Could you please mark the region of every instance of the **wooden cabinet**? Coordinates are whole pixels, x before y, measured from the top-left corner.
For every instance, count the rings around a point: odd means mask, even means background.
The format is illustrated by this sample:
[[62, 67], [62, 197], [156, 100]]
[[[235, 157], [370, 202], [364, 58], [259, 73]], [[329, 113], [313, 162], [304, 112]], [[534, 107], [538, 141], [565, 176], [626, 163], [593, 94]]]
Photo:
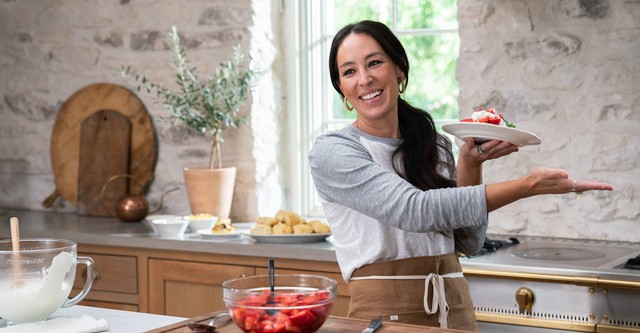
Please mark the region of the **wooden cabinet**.
[[[124, 310], [131, 310], [136, 311], [139, 309], [138, 304], [138, 277], [137, 256], [121, 254], [104, 254], [97, 252], [80, 252], [78, 255], [92, 258], [94, 262], [94, 268], [95, 278], [90, 292], [80, 304], [85, 305]], [[71, 296], [75, 296], [84, 286], [87, 276], [87, 266], [83, 265], [78, 265], [73, 290]]]
[[[108, 308], [184, 317], [191, 317], [223, 309], [222, 283], [229, 279], [260, 274], [267, 274], [268, 254], [264, 257], [236, 255], [225, 255], [184, 251], [149, 249], [126, 247], [87, 245], [79, 245], [79, 255], [91, 257], [94, 261], [98, 274], [91, 291], [81, 304]], [[345, 316], [348, 310], [349, 296], [348, 289], [341, 276], [337, 263], [331, 262], [275, 258], [277, 273], [288, 274], [305, 274], [322, 275], [338, 281], [337, 296], [331, 314], [337, 316]], [[87, 269], [80, 265], [75, 279], [73, 296], [83, 287]]]
[[150, 312], [160, 314], [183, 317], [193, 317], [206, 313], [224, 309], [222, 290], [222, 283], [227, 280], [255, 274], [254, 267], [170, 260], [149, 259], [149, 296]]

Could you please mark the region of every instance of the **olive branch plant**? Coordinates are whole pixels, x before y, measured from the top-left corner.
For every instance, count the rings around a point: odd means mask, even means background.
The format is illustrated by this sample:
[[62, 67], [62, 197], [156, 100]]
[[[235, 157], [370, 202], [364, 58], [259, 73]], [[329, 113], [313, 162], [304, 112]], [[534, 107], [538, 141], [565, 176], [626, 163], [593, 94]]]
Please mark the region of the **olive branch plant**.
[[239, 46], [234, 47], [234, 52], [232, 58], [219, 64], [215, 69], [213, 75], [202, 81], [196, 73], [196, 67], [190, 67], [186, 49], [182, 46], [178, 28], [174, 25], [168, 35], [173, 52], [173, 64], [175, 64], [177, 89], [173, 90], [164, 84], [150, 82], [145, 76], [132, 72], [131, 65], [121, 68], [122, 77], [131, 78], [138, 83], [137, 91], [145, 90], [149, 94], [155, 93], [154, 98], [162, 103], [170, 113], [171, 118], [181, 120], [189, 128], [210, 136], [211, 142], [211, 148], [209, 162], [209, 168], [214, 170], [214, 154], [217, 161], [217, 169], [222, 168], [222, 160], [221, 145], [224, 141], [222, 135], [222, 130], [226, 128], [237, 128], [248, 121], [248, 116], [239, 115], [241, 105], [247, 98], [257, 72], [249, 67], [244, 68], [244, 57]]

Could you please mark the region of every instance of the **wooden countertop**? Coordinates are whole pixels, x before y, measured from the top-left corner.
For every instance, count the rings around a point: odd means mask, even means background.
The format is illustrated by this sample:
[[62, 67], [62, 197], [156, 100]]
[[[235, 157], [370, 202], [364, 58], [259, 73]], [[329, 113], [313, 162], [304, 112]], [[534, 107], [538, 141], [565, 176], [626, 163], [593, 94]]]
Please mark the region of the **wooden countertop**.
[[[330, 316], [323, 326], [316, 332], [321, 333], [359, 333], [368, 326], [369, 321], [365, 320], [341, 317]], [[405, 333], [410, 332], [445, 333], [459, 333], [467, 331], [403, 324], [384, 322], [382, 326], [375, 333]], [[200, 323], [207, 324], [211, 318], [221, 311], [214, 312], [162, 327], [146, 332], [147, 333], [186, 333], [193, 332], [185, 326], [191, 322], [195, 321]], [[243, 333], [232, 321], [221, 321], [222, 325], [218, 326], [215, 332], [226, 333]]]

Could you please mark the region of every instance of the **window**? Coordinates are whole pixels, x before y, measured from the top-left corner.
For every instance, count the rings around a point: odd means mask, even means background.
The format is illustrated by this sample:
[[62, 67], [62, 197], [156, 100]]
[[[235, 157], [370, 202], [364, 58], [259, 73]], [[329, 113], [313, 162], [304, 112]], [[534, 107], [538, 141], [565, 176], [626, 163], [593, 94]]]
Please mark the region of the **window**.
[[309, 173], [307, 156], [316, 136], [324, 132], [341, 128], [352, 121], [356, 114], [346, 111], [340, 98], [331, 85], [328, 70], [328, 56], [333, 34], [346, 24], [365, 19], [380, 21], [388, 25], [400, 39], [406, 49], [411, 66], [408, 86], [403, 96], [410, 104], [429, 111], [439, 125], [456, 120], [458, 116], [457, 98], [458, 88], [455, 78], [455, 69], [459, 46], [459, 39], [457, 31], [457, 9], [455, 0], [372, 0], [368, 1], [354, 0], [293, 0], [285, 2], [285, 22], [287, 58], [295, 61], [287, 61], [288, 107], [290, 116], [288, 125], [290, 129], [292, 164], [290, 185], [292, 196], [290, 201], [293, 208], [307, 216], [322, 216], [323, 212]]

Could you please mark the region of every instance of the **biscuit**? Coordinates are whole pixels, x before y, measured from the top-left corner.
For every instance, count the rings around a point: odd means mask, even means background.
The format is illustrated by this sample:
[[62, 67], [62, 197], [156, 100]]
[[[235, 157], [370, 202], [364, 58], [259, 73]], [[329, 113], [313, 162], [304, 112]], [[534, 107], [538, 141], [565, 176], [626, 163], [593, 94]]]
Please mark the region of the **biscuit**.
[[251, 230], [251, 234], [255, 234], [266, 235], [272, 234], [272, 227], [268, 225], [264, 224], [256, 224]]
[[326, 224], [322, 222], [317, 220], [314, 220], [309, 222], [312, 228], [315, 233], [329, 233], [331, 232], [330, 227]]
[[285, 211], [284, 215], [283, 216], [283, 222], [288, 225], [292, 226], [303, 223], [305, 222], [303, 218], [301, 217], [296, 213], [292, 211]]
[[283, 210], [278, 210], [275, 215], [274, 217], [276, 221], [280, 222], [284, 222], [284, 218], [287, 213], [287, 211]]
[[292, 227], [288, 225], [283, 223], [280, 223], [273, 226], [272, 229], [273, 234], [291, 234], [294, 232], [293, 231]]
[[262, 224], [270, 226], [272, 226], [278, 223], [278, 222], [275, 218], [269, 217], [259, 217], [257, 220], [257, 224]]
[[292, 229], [294, 234], [310, 234], [314, 232], [314, 231], [311, 225], [306, 223], [302, 223], [302, 224], [293, 225]]

